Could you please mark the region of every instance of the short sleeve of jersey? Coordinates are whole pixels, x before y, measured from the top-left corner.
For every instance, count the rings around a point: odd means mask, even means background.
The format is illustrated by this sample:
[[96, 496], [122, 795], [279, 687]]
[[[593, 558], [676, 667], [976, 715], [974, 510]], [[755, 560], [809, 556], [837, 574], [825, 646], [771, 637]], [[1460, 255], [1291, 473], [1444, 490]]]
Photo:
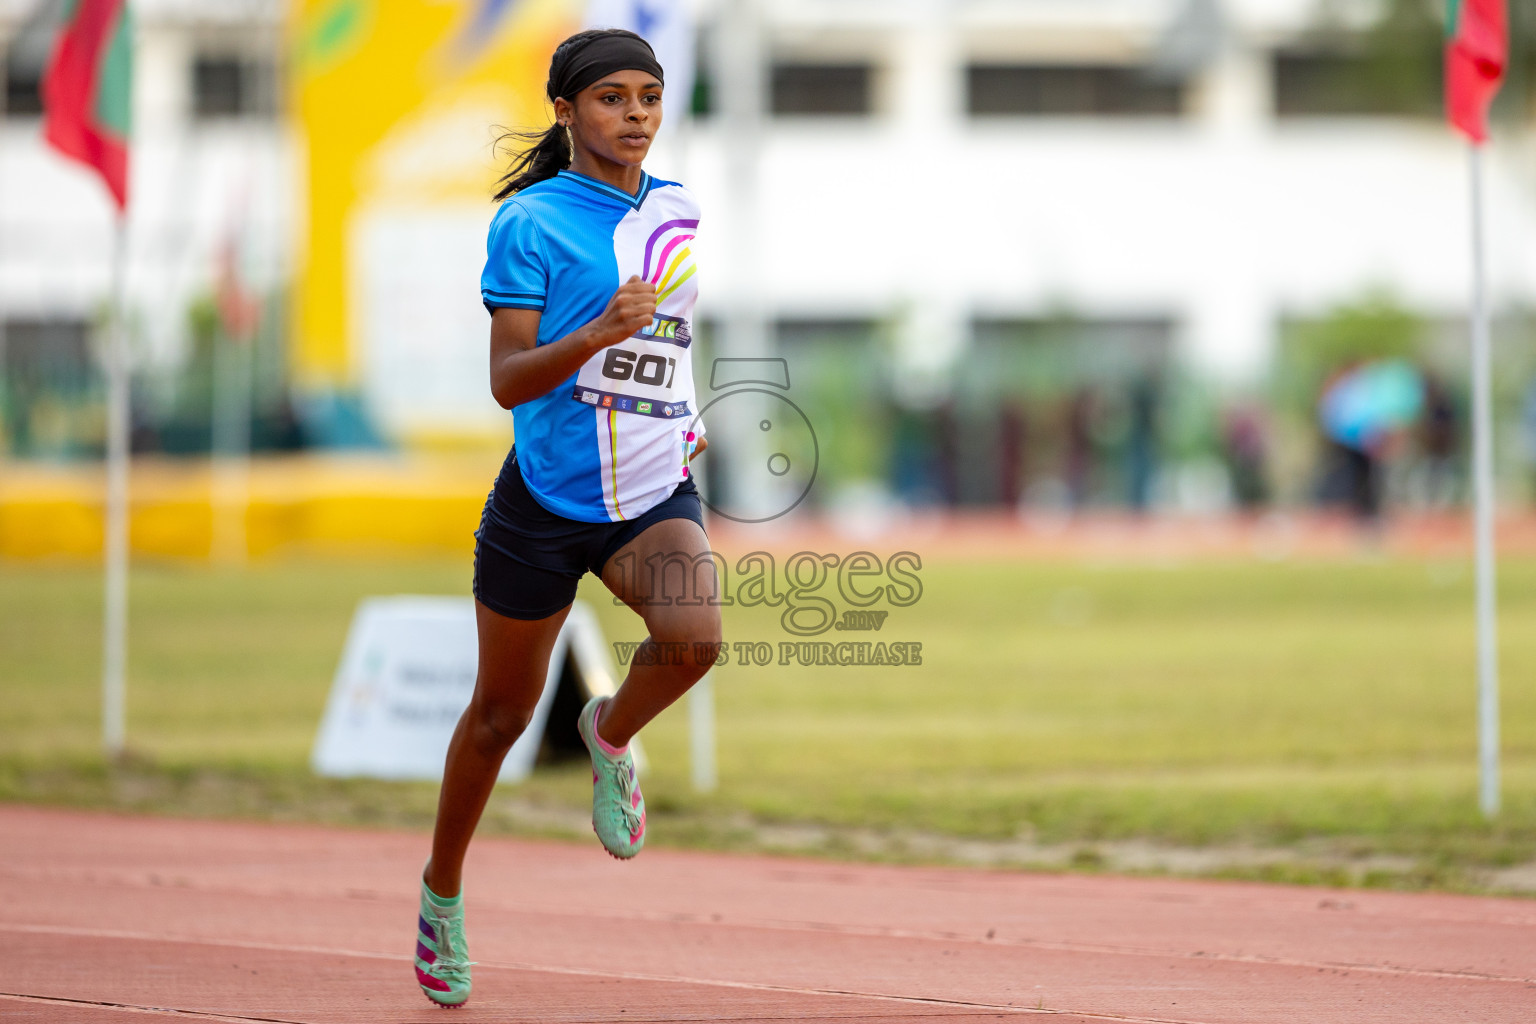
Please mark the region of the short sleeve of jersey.
[[548, 285], [548, 265], [533, 217], [521, 204], [508, 201], [493, 219], [487, 241], [487, 257], [481, 280], [482, 299], [489, 312], [499, 308], [515, 308], [543, 311]]

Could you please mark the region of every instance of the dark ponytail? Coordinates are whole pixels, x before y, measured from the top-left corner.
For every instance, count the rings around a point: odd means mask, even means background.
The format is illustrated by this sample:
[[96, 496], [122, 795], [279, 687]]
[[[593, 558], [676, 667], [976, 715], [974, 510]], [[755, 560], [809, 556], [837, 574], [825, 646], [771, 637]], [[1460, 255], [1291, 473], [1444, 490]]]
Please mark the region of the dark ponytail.
[[[649, 45], [635, 33], [618, 29], [593, 29], [576, 33], [560, 43], [552, 57], [545, 92], [551, 102], [562, 96], [568, 99], [600, 77], [606, 66], [616, 63], [622, 67], [639, 67], [651, 70], [660, 78], [661, 70]], [[494, 199], [499, 202], [532, 185], [556, 176], [558, 172], [570, 167], [573, 156], [568, 130], [557, 123], [544, 130], [506, 130], [496, 139], [495, 148], [499, 149], [506, 145], [517, 154], [508, 172], [499, 180]], [[607, 44], [596, 48], [594, 53], [586, 53], [594, 42]], [[615, 49], [628, 59], [613, 60]]]
[[517, 192], [533, 184], [556, 176], [559, 171], [569, 167], [573, 159], [566, 129], [557, 123], [543, 131], [507, 130], [497, 138], [495, 146], [498, 150], [504, 145], [518, 152], [509, 170], [498, 182], [498, 190], [493, 197], [496, 202], [501, 202]]

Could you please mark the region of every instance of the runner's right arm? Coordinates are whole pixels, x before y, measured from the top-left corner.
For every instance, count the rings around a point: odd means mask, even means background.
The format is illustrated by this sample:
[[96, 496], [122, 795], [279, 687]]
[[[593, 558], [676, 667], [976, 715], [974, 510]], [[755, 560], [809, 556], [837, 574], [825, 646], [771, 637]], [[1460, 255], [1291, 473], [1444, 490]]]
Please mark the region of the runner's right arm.
[[656, 308], [656, 292], [654, 286], [635, 275], [615, 292], [601, 316], [564, 337], [543, 346], [536, 345], [541, 312], [537, 310], [503, 307], [492, 312], [490, 374], [492, 395], [505, 410], [547, 394], [577, 372], [596, 352], [624, 341], [652, 322]]

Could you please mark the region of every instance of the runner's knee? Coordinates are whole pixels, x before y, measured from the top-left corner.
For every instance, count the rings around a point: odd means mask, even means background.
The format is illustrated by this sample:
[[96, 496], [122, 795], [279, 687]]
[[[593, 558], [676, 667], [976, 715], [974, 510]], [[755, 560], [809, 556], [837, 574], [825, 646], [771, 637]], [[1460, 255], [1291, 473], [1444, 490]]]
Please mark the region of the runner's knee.
[[697, 668], [697, 675], [702, 675], [714, 662], [723, 643], [721, 620], [718, 607], [706, 605], [701, 607], [672, 607], [663, 614], [652, 616], [648, 624], [652, 641], [664, 645], [675, 645], [687, 651], [687, 656], [679, 660], [687, 668]]
[[533, 708], [507, 702], [477, 700], [471, 705], [476, 743], [481, 750], [489, 752], [503, 752], [511, 747], [525, 730], [531, 718]]
[[706, 604], [698, 606], [674, 606], [655, 609], [645, 617], [647, 627], [652, 637], [657, 640], [710, 643], [720, 643], [722, 628], [719, 606]]

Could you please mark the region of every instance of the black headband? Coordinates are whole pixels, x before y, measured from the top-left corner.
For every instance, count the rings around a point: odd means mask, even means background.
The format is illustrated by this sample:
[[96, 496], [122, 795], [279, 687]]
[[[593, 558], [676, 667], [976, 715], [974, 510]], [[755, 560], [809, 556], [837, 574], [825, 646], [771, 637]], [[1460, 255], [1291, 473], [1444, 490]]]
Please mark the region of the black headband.
[[605, 76], [618, 71], [637, 70], [652, 74], [660, 82], [664, 82], [662, 69], [650, 45], [637, 35], [628, 32], [597, 35], [578, 45], [559, 70], [557, 78], [553, 73], [546, 88], [550, 99], [563, 98], [570, 99]]

